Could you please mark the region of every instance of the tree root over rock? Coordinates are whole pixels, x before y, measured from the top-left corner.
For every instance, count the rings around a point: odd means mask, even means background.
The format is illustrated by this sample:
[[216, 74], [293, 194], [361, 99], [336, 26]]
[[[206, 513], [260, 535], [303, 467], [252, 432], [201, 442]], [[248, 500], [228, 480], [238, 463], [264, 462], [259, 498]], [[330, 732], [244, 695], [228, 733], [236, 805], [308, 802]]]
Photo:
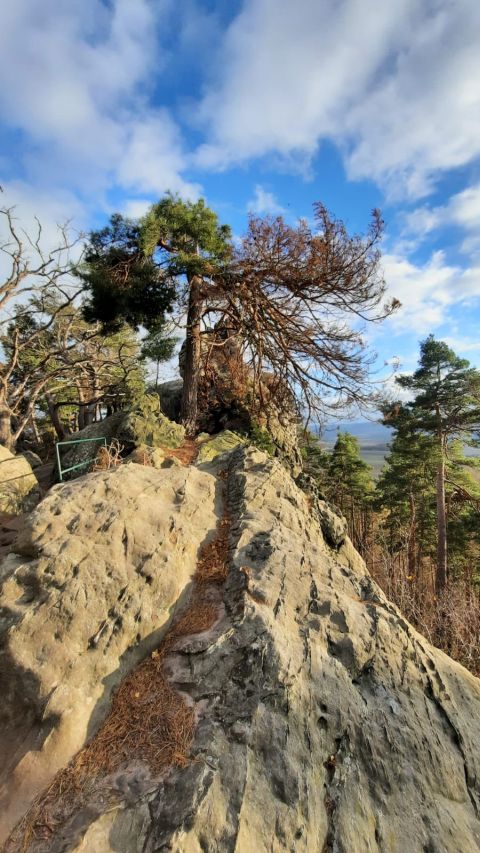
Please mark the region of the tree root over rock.
[[148, 788], [155, 787], [154, 779], [171, 766], [187, 766], [195, 728], [195, 711], [182, 695], [171, 687], [164, 669], [165, 658], [180, 640], [209, 630], [217, 621], [221, 612], [224, 582], [226, 578], [231, 521], [225, 512], [218, 523], [215, 536], [201, 548], [189, 600], [177, 615], [159, 647], [124, 679], [113, 698], [109, 713], [98, 731], [90, 741], [54, 779], [50, 785], [34, 802], [8, 838], [3, 849], [4, 853], [64, 850], [61, 839], [67, 826], [80, 811], [95, 808], [105, 812], [125, 797], [126, 780], [133, 766], [134, 782]]

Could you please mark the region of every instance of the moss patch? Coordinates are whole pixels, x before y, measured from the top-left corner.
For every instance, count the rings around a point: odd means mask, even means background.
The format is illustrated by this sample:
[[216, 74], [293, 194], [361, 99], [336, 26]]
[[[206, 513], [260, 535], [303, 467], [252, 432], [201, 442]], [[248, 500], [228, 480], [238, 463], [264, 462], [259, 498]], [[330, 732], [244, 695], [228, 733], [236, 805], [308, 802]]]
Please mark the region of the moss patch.
[[211, 438], [211, 439], [202, 443], [199, 449], [198, 458], [198, 462], [204, 462], [211, 461], [221, 454], [231, 451], [240, 445], [246, 444], [246, 440], [236, 433], [229, 430], [225, 430]]

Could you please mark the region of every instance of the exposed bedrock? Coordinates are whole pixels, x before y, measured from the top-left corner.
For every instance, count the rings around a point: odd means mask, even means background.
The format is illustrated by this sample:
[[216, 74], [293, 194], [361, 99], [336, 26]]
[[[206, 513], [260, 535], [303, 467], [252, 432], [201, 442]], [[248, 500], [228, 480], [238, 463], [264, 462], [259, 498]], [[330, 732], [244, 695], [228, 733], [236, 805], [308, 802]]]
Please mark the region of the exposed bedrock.
[[[279, 463], [257, 450], [240, 448], [229, 455], [228, 504], [231, 520], [231, 561], [224, 594], [225, 615], [215, 630], [183, 639], [171, 648], [164, 666], [171, 682], [195, 708], [198, 720], [188, 766], [168, 769], [137, 797], [131, 792], [109, 812], [98, 802], [45, 846], [38, 842], [31, 850], [137, 853], [172, 850], [187, 853], [287, 851], [358, 853], [381, 850], [390, 853], [469, 853], [480, 849], [480, 681], [427, 642], [405, 620], [374, 583], [348, 539], [335, 550], [325, 541], [314, 506]], [[169, 478], [181, 475], [210, 483], [211, 467], [189, 470], [145, 471], [162, 491], [165, 518], [175, 511], [176, 493]], [[213, 510], [210, 496], [199, 524], [196, 541], [201, 541], [212, 526]], [[17, 650], [18, 662], [39, 679], [39, 672]], [[141, 608], [150, 606], [151, 586], [145, 585]], [[31, 620], [41, 605], [24, 603]], [[111, 548], [118, 548], [116, 530], [107, 535]], [[181, 505], [180, 518], [187, 524], [187, 504]], [[148, 512], [154, 512], [155, 500], [151, 495]], [[93, 672], [86, 692], [92, 691]]]
[[116, 470], [94, 473], [68, 484], [56, 486], [32, 514], [16, 545], [17, 554], [9, 554], [1, 568], [2, 590], [0, 596], [0, 680], [2, 692], [0, 711], [0, 826], [4, 835], [36, 794], [95, 731], [107, 708], [113, 689], [137, 661], [156, 647], [195, 570], [198, 548], [216, 522], [216, 481], [213, 475], [195, 468], [171, 467], [167, 472], [131, 463]]

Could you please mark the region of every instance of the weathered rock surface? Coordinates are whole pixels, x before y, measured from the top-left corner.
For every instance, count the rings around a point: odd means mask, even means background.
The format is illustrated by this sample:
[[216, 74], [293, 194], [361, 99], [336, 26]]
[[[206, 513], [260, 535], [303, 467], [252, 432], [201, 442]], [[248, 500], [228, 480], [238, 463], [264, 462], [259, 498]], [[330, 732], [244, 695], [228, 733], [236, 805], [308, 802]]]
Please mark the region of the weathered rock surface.
[[[255, 450], [239, 449], [230, 456], [228, 499], [232, 523], [231, 565], [224, 594], [225, 614], [216, 631], [192, 637], [173, 647], [165, 663], [171, 681], [196, 708], [198, 721], [189, 766], [168, 770], [142, 795], [131, 790], [119, 807], [108, 812], [100, 799], [75, 817], [75, 827], [45, 844], [37, 842], [29, 850], [135, 853], [172, 850], [193, 853], [285, 851], [356, 853], [472, 853], [480, 848], [480, 681], [433, 647], [410, 626], [376, 586], [348, 539], [335, 550], [325, 542], [315, 508], [278, 462]], [[173, 489], [163, 511], [172, 513]], [[33, 620], [36, 606], [23, 604]], [[174, 468], [168, 475], [186, 474]], [[108, 542], [117, 541], [109, 529]], [[183, 507], [179, 518], [189, 515]]]
[[160, 448], [141, 444], [135, 448], [128, 456], [125, 461], [150, 466], [156, 468], [160, 468], [165, 460], [165, 452]]
[[0, 511], [15, 514], [32, 508], [40, 497], [39, 485], [30, 465], [24, 455], [15, 456], [4, 446], [0, 444]]
[[221, 454], [229, 452], [240, 446], [245, 445], [246, 441], [244, 438], [229, 430], [226, 430], [210, 438], [203, 440], [200, 445], [198, 455], [198, 461], [201, 462], [211, 461]]
[[27, 460], [33, 470], [43, 464], [42, 460], [39, 455], [34, 452], [30, 450], [22, 450], [21, 455]]
[[[92, 424], [70, 437], [71, 440], [105, 438], [109, 445], [114, 438], [118, 440], [123, 449], [127, 453], [139, 446], [157, 447], [161, 446], [175, 448], [181, 444], [185, 436], [185, 431], [182, 426], [169, 420], [161, 411], [158, 394], [145, 395], [134, 410], [117, 412], [97, 423]], [[66, 468], [93, 459], [97, 450], [100, 446], [100, 442], [94, 446], [92, 441], [87, 443], [76, 445], [71, 448], [64, 447], [62, 451], [62, 466]], [[80, 474], [85, 473], [89, 468], [79, 470]]]
[[30, 517], [16, 544], [16, 552], [5, 559], [0, 572], [0, 682], [3, 690], [0, 708], [0, 824], [5, 832], [20, 815], [35, 793], [41, 790], [95, 730], [116, 685], [136, 661], [157, 645], [196, 567], [197, 551], [207, 532], [215, 526], [215, 477], [196, 468], [176, 467], [164, 472], [137, 465], [127, 465], [115, 470], [88, 475], [72, 483], [56, 486]]

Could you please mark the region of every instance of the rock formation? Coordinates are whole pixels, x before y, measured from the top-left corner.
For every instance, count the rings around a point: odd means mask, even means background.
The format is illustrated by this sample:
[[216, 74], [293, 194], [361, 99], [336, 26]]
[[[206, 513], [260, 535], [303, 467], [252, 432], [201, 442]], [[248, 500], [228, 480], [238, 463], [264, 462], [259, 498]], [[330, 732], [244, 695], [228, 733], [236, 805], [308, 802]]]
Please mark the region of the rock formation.
[[[68, 440], [75, 440], [105, 438], [108, 445], [114, 439], [118, 440], [125, 454], [139, 446], [160, 447], [178, 447], [184, 439], [185, 431], [181, 425], [171, 421], [161, 412], [158, 395], [152, 394], [143, 396], [133, 411], [119, 411], [97, 423], [93, 423], [74, 435], [69, 436]], [[64, 447], [62, 451], [62, 466], [66, 468], [84, 462], [92, 461], [96, 454], [91, 442], [73, 446], [72, 448]], [[82, 473], [88, 470], [87, 465]], [[101, 447], [100, 442], [95, 448]]]
[[113, 690], [132, 665], [156, 647], [193, 574], [198, 549], [208, 530], [215, 526], [215, 480], [212, 475], [182, 466], [159, 472], [152, 468], [129, 463], [114, 471], [100, 472], [54, 488], [32, 516], [16, 543], [16, 554], [7, 558], [1, 568], [0, 633], [4, 645], [0, 653], [0, 680], [3, 700], [0, 709], [0, 826], [19, 818], [22, 807], [83, 744], [101, 719]]
[[14, 514], [33, 507], [40, 497], [39, 485], [29, 462], [24, 455], [15, 456], [4, 446], [0, 444], [0, 512], [10, 513]]
[[[117, 471], [94, 474], [58, 489], [39, 506], [17, 549], [4, 566], [3, 612], [6, 635], [1, 677], [7, 678], [11, 732], [19, 727], [24, 737], [15, 751], [11, 734], [5, 740], [10, 753], [10, 823], [25, 810], [28, 814], [7, 842], [5, 850], [99, 853], [265, 851], [421, 853], [470, 853], [480, 848], [480, 681], [431, 645], [405, 621], [372, 580], [363, 562], [343, 534], [332, 548], [321, 530], [332, 530], [332, 521], [297, 486], [279, 462], [254, 449], [243, 447], [197, 467], [155, 470], [131, 464]], [[45, 811], [45, 795], [27, 812], [32, 797], [87, 738], [101, 737], [112, 685], [155, 643], [152, 659], [160, 654], [166, 679], [194, 720], [188, 753], [160, 770], [127, 754], [119, 768], [65, 792]], [[200, 543], [208, 541], [219, 518], [230, 536], [226, 578], [221, 580], [215, 614], [203, 630], [175, 631], [175, 613], [165, 635], [170, 607], [203, 593], [189, 584]], [[147, 734], [161, 746], [161, 727]], [[111, 742], [120, 757], [122, 744]]]
[[[255, 384], [252, 371], [244, 362], [244, 350], [238, 337], [223, 325], [201, 333], [201, 366], [199, 380], [198, 407], [198, 429], [211, 434], [229, 430], [252, 437], [257, 432], [271, 447], [272, 453], [283, 460], [295, 476], [301, 471], [302, 463], [298, 440], [298, 420], [295, 401], [286, 387], [271, 374], [264, 373]], [[168, 417], [176, 419], [180, 413], [183, 382], [168, 382], [158, 388], [162, 410]], [[179, 352], [179, 370], [183, 378], [185, 356], [185, 342]]]
[[[231, 451], [237, 447], [245, 445], [246, 441], [236, 433], [226, 430], [212, 437], [204, 436], [204, 440], [200, 441], [198, 456], [199, 462], [205, 462], [214, 460], [218, 456], [224, 453]], [[198, 437], [202, 440], [202, 435]]]
[[29, 449], [21, 451], [21, 455], [27, 460], [32, 469], [39, 467], [43, 464], [41, 459], [38, 454]]

